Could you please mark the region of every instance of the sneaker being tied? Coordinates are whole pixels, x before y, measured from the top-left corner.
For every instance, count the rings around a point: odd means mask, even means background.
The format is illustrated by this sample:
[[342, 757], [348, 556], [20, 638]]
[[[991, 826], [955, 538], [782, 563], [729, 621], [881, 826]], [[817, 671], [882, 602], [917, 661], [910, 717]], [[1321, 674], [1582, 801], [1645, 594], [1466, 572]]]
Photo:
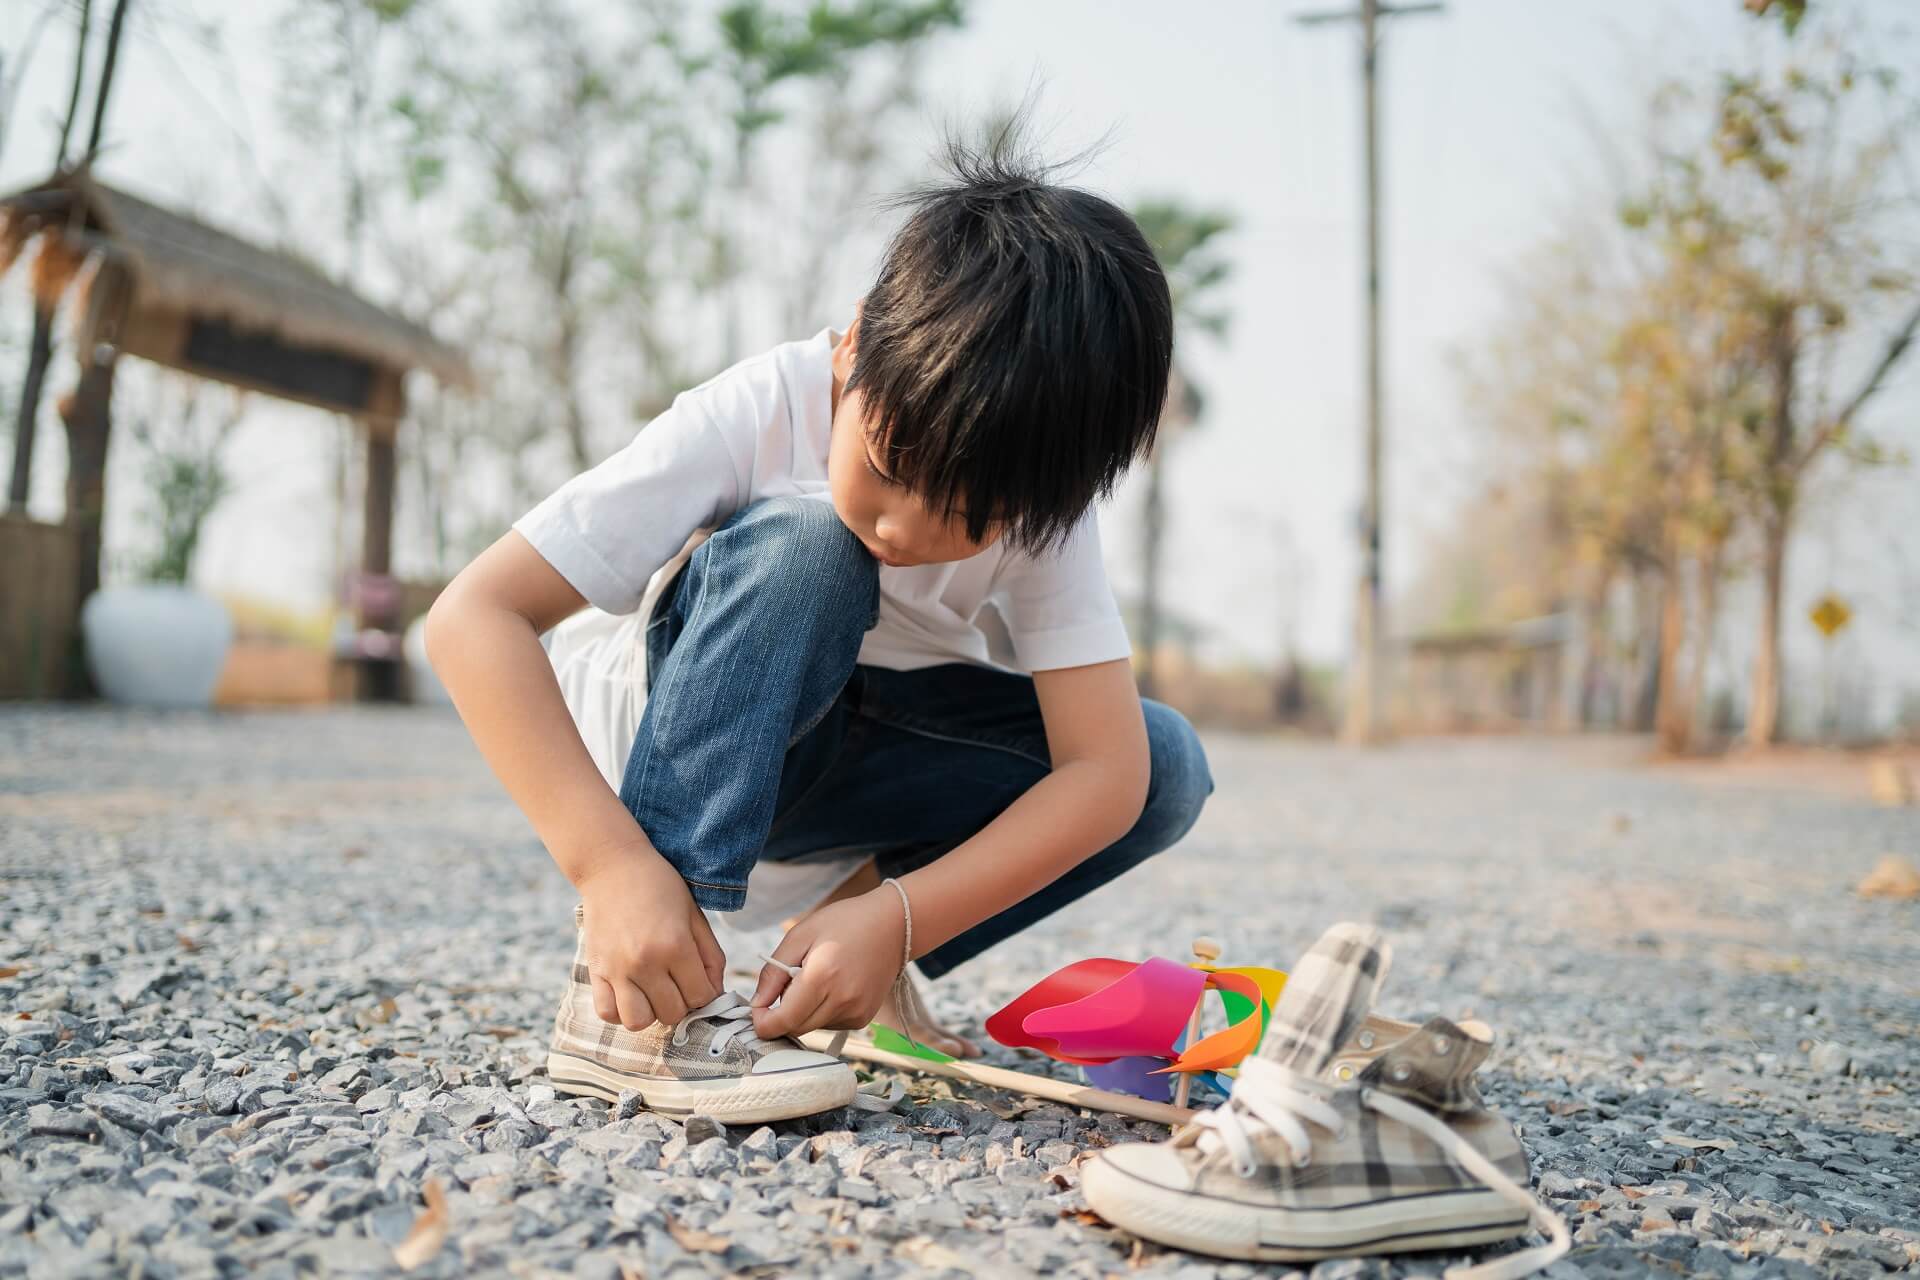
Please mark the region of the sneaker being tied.
[[1287, 1261], [1465, 1247], [1514, 1239], [1538, 1227], [1549, 1243], [1448, 1272], [1449, 1279], [1512, 1280], [1548, 1265], [1569, 1249], [1566, 1226], [1528, 1191], [1529, 1160], [1514, 1128], [1485, 1103], [1472, 1077], [1491, 1051], [1491, 1033], [1482, 1025], [1435, 1018], [1418, 1027], [1368, 1016], [1373, 995], [1389, 968], [1391, 951], [1375, 929], [1343, 923], [1328, 931], [1291, 972], [1259, 1054], [1244, 1062], [1228, 1101], [1181, 1128], [1164, 1144], [1127, 1144], [1105, 1150], [1083, 1170], [1082, 1188], [1091, 1209], [1112, 1223], [1155, 1242], [1212, 1255], [1260, 1261]]
[[857, 1082], [852, 1067], [838, 1058], [804, 1049], [791, 1039], [765, 1040], [754, 1033], [749, 1003], [731, 990], [673, 1024], [659, 1023], [635, 1032], [601, 1019], [595, 1010], [579, 913], [576, 909], [577, 942], [569, 981], [557, 1009], [548, 1062], [549, 1079], [556, 1091], [617, 1101], [623, 1090], [634, 1090], [647, 1108], [667, 1116], [702, 1114], [727, 1123], [752, 1124], [799, 1117], [848, 1105], [853, 1101]]

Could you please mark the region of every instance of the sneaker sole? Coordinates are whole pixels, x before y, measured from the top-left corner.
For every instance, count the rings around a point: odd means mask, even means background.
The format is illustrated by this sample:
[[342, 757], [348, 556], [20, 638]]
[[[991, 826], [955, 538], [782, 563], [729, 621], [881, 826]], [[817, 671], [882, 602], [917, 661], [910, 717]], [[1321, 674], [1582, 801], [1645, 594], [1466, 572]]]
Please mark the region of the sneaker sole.
[[669, 1115], [703, 1114], [724, 1122], [747, 1124], [801, 1117], [850, 1105], [858, 1085], [852, 1068], [839, 1062], [755, 1076], [694, 1080], [647, 1077], [624, 1073], [576, 1056], [550, 1051], [547, 1066], [550, 1083], [560, 1092], [617, 1102], [622, 1091], [638, 1092], [646, 1109]]
[[1530, 1222], [1493, 1191], [1479, 1189], [1404, 1197], [1333, 1210], [1262, 1207], [1157, 1186], [1096, 1159], [1082, 1169], [1081, 1190], [1093, 1211], [1118, 1227], [1149, 1240], [1203, 1254], [1252, 1261], [1301, 1261], [1366, 1254], [1400, 1253], [1492, 1243], [1523, 1236]]

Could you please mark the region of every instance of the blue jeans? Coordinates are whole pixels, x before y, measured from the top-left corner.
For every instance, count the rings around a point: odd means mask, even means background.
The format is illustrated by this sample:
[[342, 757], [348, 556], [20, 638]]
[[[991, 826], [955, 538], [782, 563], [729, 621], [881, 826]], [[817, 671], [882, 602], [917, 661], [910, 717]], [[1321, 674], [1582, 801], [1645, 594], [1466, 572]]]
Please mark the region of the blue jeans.
[[[725, 912], [743, 906], [748, 875], [758, 860], [871, 854], [883, 876], [902, 874], [936, 859], [976, 833], [1051, 770], [1044, 728], [1031, 678], [961, 662], [904, 672], [856, 664], [862, 638], [879, 616], [877, 564], [825, 501], [778, 498], [738, 512], [699, 548], [655, 609], [646, 632], [649, 694], [619, 794], [660, 853], [681, 873], [700, 906]], [[1168, 848], [1190, 829], [1213, 785], [1202, 747], [1183, 716], [1162, 704], [1143, 699], [1151, 753], [1151, 783], [1144, 811], [1127, 834], [1026, 899], [955, 937], [919, 960], [921, 971], [934, 978]]]

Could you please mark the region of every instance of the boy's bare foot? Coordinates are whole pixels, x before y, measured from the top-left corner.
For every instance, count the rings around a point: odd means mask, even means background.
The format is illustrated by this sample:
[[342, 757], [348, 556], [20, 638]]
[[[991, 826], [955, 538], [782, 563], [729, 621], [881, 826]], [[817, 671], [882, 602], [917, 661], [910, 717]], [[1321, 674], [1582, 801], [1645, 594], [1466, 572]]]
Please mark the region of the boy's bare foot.
[[[927, 1047], [956, 1058], [976, 1058], [982, 1055], [978, 1046], [966, 1038], [937, 1025], [930, 1026], [922, 1025], [915, 1039]], [[905, 1029], [893, 999], [890, 994], [875, 1016], [874, 1021], [905, 1034]]]

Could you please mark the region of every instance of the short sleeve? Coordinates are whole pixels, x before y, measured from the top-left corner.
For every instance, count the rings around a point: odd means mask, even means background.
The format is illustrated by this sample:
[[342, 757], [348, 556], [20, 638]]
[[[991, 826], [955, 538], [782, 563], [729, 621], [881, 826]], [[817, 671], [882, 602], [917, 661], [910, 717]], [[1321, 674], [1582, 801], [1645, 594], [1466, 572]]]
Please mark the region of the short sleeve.
[[1028, 672], [1086, 665], [1131, 657], [1131, 647], [1103, 565], [1097, 520], [1090, 510], [1054, 553], [1039, 556], [1015, 555], [1004, 565], [991, 596], [1006, 621], [1017, 663]]
[[726, 437], [688, 392], [680, 394], [671, 407], [638, 432], [630, 443], [596, 466], [572, 478], [512, 525], [590, 604], [610, 614], [629, 614], [639, 606], [651, 576], [675, 555], [694, 531], [719, 523], [740, 504], [741, 472]]

